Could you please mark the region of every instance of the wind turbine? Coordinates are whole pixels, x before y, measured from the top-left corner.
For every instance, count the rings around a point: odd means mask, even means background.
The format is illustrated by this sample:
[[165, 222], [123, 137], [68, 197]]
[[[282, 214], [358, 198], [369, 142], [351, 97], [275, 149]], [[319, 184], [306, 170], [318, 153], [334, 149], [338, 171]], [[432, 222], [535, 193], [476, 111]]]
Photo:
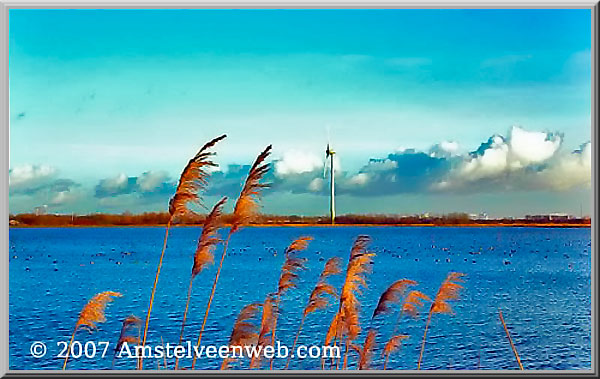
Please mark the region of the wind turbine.
[[[326, 150], [326, 160], [329, 159], [330, 169], [330, 212], [331, 224], [334, 225], [335, 223], [335, 179], [334, 162], [334, 158], [335, 152], [330, 148], [330, 144], [328, 142]], [[327, 168], [325, 163], [324, 170]]]

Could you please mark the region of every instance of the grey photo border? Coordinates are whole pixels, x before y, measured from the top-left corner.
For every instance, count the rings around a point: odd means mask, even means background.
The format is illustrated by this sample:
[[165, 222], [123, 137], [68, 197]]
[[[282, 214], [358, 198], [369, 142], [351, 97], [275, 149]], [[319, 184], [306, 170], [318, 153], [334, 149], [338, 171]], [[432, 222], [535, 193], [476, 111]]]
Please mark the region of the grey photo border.
[[[280, 375], [301, 377], [306, 375], [329, 376], [367, 375], [372, 376], [404, 376], [417, 374], [421, 376], [453, 376], [466, 374], [472, 376], [526, 375], [533, 376], [598, 376], [596, 359], [597, 349], [596, 329], [598, 285], [597, 280], [598, 265], [597, 254], [598, 229], [595, 220], [598, 195], [597, 179], [598, 145], [597, 85], [598, 63], [598, 1], [554, 2], [537, 0], [522, 2], [508, 1], [504, 2], [466, 1], [391, 1], [319, 1], [259, 1], [245, 0], [234, 2], [228, 1], [216, 2], [188, 1], [160, 2], [132, 1], [123, 2], [113, 1], [36, 1], [0, 0], [0, 67], [2, 71], [0, 82], [2, 90], [0, 94], [0, 125], [3, 151], [0, 157], [4, 171], [0, 188], [2, 197], [1, 208], [2, 267], [0, 301], [3, 311], [0, 315], [2, 322], [0, 333], [3, 348], [0, 357], [0, 376], [5, 377], [40, 376], [130, 376], [137, 375], [160, 377], [173, 375], [198, 376], [211, 375], [248, 376]], [[490, 370], [455, 371], [451, 370], [426, 371], [404, 370], [331, 371], [311, 370], [275, 371], [222, 371], [208, 370], [182, 371], [88, 370], [84, 372], [79, 370], [9, 370], [9, 284], [8, 243], [9, 237], [8, 208], [9, 185], [8, 181], [10, 136], [8, 51], [9, 47], [9, 9], [34, 9], [38, 8], [50, 9], [70, 8], [107, 9], [142, 8], [149, 9], [180, 9], [227, 8], [248, 9], [252, 8], [305, 9], [359, 8], [370, 9], [424, 8], [439, 9], [448, 8], [494, 9], [509, 8], [513, 9], [574, 8], [591, 9], [592, 40], [591, 55], [592, 62], [591, 101], [592, 172], [591, 247], [591, 286], [592, 290], [591, 305], [592, 320], [591, 329], [592, 366], [590, 370], [573, 371], [559, 370], [530, 370], [526, 371]]]

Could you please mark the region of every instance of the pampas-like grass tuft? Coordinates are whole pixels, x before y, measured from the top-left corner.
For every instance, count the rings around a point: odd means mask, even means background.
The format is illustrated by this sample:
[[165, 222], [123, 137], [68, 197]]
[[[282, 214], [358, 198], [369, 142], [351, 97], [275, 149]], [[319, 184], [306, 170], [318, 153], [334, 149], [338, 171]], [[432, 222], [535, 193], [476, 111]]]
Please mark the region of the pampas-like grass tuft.
[[433, 302], [430, 308], [422, 342], [422, 344], [417, 369], [420, 369], [422, 359], [426, 340], [427, 332], [433, 313], [443, 313], [454, 314], [454, 313], [448, 301], [459, 299], [459, 291], [464, 287], [457, 283], [463, 281], [462, 277], [466, 274], [451, 271], [441, 285]]
[[102, 323], [106, 321], [105, 315], [105, 311], [107, 304], [113, 301], [113, 297], [121, 297], [122, 293], [111, 291], [104, 291], [106, 292], [99, 293], [92, 297], [86, 305], [82, 309], [80, 313], [73, 332], [67, 349], [67, 353], [64, 361], [62, 369], [65, 370], [74, 338], [77, 331], [81, 328], [87, 329], [90, 333], [96, 329], [98, 323]]
[[[253, 219], [257, 213], [259, 208], [259, 201], [263, 190], [270, 185], [260, 182], [269, 170], [269, 164], [265, 162], [271, 152], [272, 146], [268, 145], [259, 155], [251, 167], [243, 187], [234, 207], [232, 222], [227, 238], [224, 243], [223, 250], [220, 261], [211, 290], [197, 342], [197, 347], [199, 348], [214, 296], [227, 250], [229, 241], [232, 235], [242, 227], [248, 225]], [[197, 357], [194, 355], [192, 363], [192, 369], [194, 369]]]
[[[185, 325], [191, 296], [193, 281], [196, 276], [209, 264], [214, 263], [214, 250], [216, 246], [220, 241], [218, 235], [218, 231], [221, 225], [220, 218], [222, 215], [222, 208], [228, 199], [225, 197], [216, 203], [212, 210], [206, 218], [203, 224], [202, 232], [199, 238], [193, 261], [192, 271], [188, 288], [186, 304], [182, 321], [179, 343], [181, 345], [183, 338]], [[179, 359], [177, 356], [175, 363], [175, 369], [177, 370], [179, 366]]]
[[[258, 303], [251, 303], [253, 304], [246, 305], [240, 312], [235, 322], [229, 341], [229, 348], [239, 346], [243, 348], [244, 346], [256, 344], [258, 338], [257, 325], [251, 321], [256, 318], [258, 311], [262, 304]], [[221, 366], [221, 370], [225, 370], [230, 368], [230, 364], [235, 360], [233, 358], [229, 357], [224, 359]]]
[[[216, 154], [209, 150], [226, 137], [224, 134], [206, 143], [188, 163], [182, 172], [174, 195], [169, 202], [169, 212], [170, 216], [165, 229], [165, 234], [161, 253], [151, 293], [148, 309], [146, 316], [141, 346], [145, 346], [151, 313], [159, 277], [167, 244], [170, 228], [172, 221], [193, 212], [188, 208], [188, 204], [191, 202], [201, 205], [200, 192], [206, 189], [207, 179], [210, 174], [209, 169], [218, 165], [209, 158]], [[140, 357], [138, 361], [138, 368], [143, 370], [143, 358]]]

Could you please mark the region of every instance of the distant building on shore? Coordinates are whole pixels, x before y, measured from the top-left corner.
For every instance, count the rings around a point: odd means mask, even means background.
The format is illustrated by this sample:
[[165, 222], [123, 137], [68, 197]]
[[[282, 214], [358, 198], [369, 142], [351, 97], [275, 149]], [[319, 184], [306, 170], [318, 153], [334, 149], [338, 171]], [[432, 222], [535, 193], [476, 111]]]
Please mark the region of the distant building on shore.
[[553, 213], [549, 214], [531, 215], [526, 215], [525, 218], [526, 220], [536, 222], [563, 222], [575, 219], [575, 217], [566, 213]]
[[43, 215], [47, 214], [48, 206], [44, 204], [45, 205], [39, 206], [34, 208], [34, 213], [36, 216]]
[[470, 220], [488, 220], [489, 218], [488, 214], [485, 212], [481, 212], [477, 214], [476, 213], [472, 213], [468, 215]]

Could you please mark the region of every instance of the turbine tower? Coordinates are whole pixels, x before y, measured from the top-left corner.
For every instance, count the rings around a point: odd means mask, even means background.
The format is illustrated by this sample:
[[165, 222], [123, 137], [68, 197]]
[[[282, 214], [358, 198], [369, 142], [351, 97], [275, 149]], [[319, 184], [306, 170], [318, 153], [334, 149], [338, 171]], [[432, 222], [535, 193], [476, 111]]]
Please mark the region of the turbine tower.
[[335, 179], [334, 162], [334, 158], [335, 152], [330, 147], [328, 142], [326, 152], [326, 160], [329, 159], [330, 167], [330, 212], [331, 224], [334, 225], [335, 223]]

